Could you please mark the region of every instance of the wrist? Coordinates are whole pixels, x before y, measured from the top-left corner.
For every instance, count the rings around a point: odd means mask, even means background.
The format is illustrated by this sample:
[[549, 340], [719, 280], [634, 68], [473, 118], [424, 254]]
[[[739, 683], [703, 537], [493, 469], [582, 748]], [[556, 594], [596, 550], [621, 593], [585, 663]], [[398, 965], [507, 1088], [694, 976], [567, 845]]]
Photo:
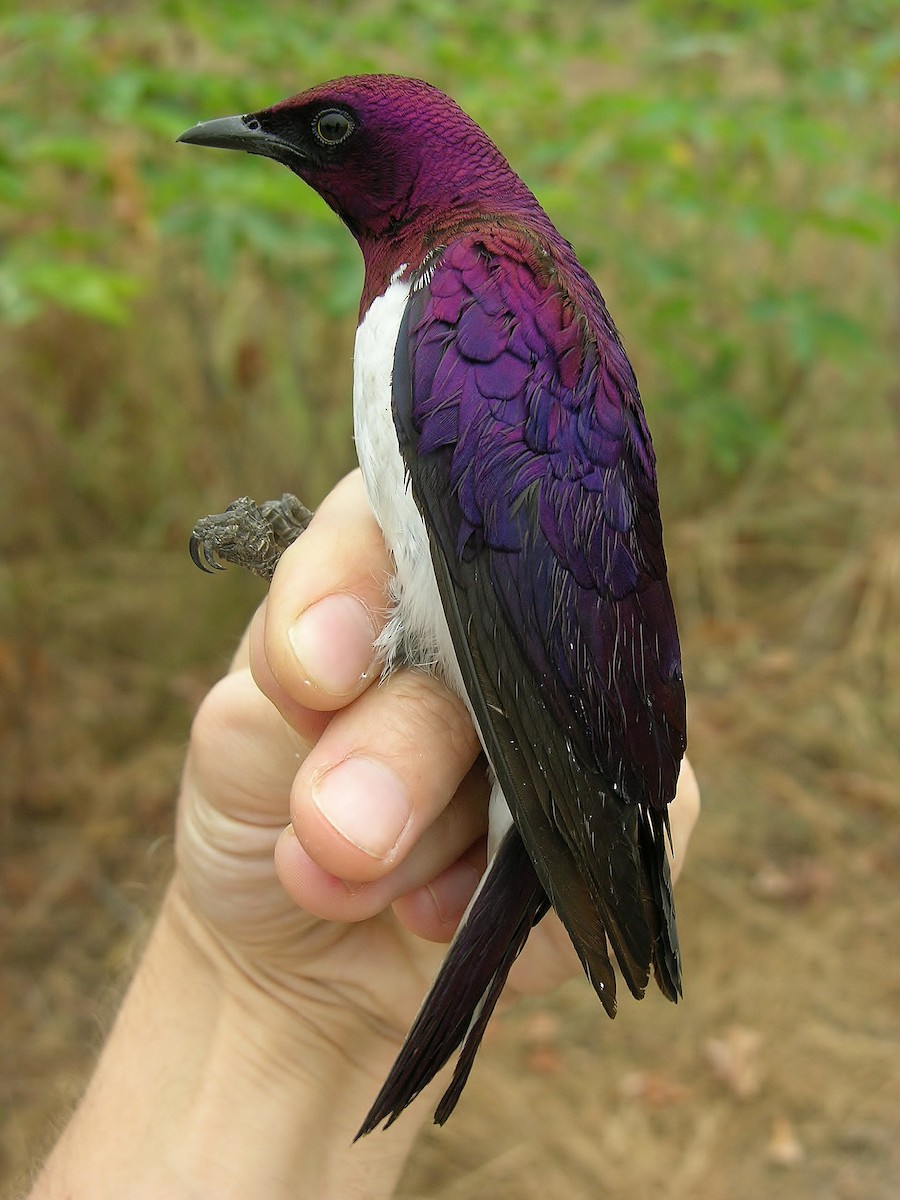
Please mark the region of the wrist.
[[[172, 956], [183, 955], [195, 965], [199, 984], [209, 990], [205, 1007], [216, 1012], [215, 1029], [180, 1151], [180, 1169], [190, 1181], [209, 1180], [210, 1165], [218, 1159], [222, 1170], [207, 1194], [226, 1198], [229, 1180], [235, 1196], [245, 1196], [251, 1182], [266, 1176], [282, 1182], [285, 1198], [303, 1192], [326, 1198], [390, 1196], [427, 1108], [411, 1114], [407, 1126], [352, 1144], [356, 1132], [398, 1049], [393, 1037], [371, 1028], [351, 1009], [335, 1002], [335, 995], [317, 996], [315, 981], [305, 994], [281, 985], [277, 978], [263, 980], [220, 944], [174, 886], [170, 891], [161, 917]], [[238, 1136], [246, 1143], [232, 1156], [227, 1143]], [[238, 1184], [235, 1171], [243, 1173], [244, 1185]]]
[[32, 1200], [160, 1196], [224, 1200], [253, 1193], [258, 1200], [279, 1200], [305, 1193], [327, 1200], [390, 1196], [427, 1108], [417, 1105], [397, 1126], [352, 1145], [352, 1139], [397, 1050], [394, 1040], [340, 1015], [340, 1005], [288, 1003], [276, 988], [269, 992], [220, 945], [173, 885], [86, 1095], [32, 1194]]

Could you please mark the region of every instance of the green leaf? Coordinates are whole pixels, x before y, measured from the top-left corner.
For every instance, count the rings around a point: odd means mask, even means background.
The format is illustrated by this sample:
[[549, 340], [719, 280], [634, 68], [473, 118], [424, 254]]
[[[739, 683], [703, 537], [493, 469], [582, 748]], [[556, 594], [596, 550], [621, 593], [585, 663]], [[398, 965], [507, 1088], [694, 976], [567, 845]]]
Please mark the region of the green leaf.
[[12, 267], [5, 268], [0, 278], [0, 306], [7, 320], [14, 323], [30, 319], [47, 303], [110, 324], [125, 324], [130, 314], [128, 303], [139, 291], [137, 281], [125, 273], [111, 270], [86, 262], [44, 260], [24, 265], [17, 271]]

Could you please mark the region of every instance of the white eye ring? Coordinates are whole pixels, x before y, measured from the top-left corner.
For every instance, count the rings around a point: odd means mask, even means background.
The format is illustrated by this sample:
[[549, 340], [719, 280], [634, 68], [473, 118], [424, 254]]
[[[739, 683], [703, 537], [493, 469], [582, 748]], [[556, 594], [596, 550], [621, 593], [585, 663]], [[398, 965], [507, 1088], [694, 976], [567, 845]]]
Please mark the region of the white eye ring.
[[334, 109], [322, 112], [316, 117], [313, 127], [313, 131], [318, 141], [324, 145], [332, 146], [340, 144], [353, 132], [355, 126], [352, 120], [344, 111]]

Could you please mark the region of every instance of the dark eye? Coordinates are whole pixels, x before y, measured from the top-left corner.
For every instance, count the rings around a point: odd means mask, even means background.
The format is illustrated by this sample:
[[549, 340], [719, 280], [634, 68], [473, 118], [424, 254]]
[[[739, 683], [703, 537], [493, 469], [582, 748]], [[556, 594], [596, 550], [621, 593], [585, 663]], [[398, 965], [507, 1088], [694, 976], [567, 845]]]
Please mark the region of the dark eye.
[[342, 111], [336, 110], [330, 110], [321, 113], [316, 119], [314, 129], [317, 138], [326, 145], [337, 145], [346, 139], [353, 130], [354, 125], [350, 117]]

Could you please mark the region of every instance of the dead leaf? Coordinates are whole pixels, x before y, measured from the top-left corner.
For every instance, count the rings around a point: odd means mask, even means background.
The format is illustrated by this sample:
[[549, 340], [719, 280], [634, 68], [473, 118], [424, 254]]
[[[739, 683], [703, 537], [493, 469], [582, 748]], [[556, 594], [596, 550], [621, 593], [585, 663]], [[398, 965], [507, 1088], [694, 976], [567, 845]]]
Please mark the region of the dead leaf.
[[773, 1120], [767, 1154], [769, 1161], [778, 1166], [789, 1167], [796, 1165], [805, 1159], [805, 1151], [789, 1119], [783, 1115], [779, 1115]]
[[683, 1103], [690, 1092], [684, 1085], [657, 1072], [645, 1071], [634, 1071], [624, 1077], [621, 1084], [621, 1094], [627, 1099], [638, 1100], [651, 1109], [663, 1109]]
[[535, 1046], [526, 1057], [526, 1064], [529, 1070], [538, 1074], [552, 1076], [559, 1076], [565, 1073], [566, 1067], [564, 1059], [557, 1047], [545, 1044]]
[[523, 1040], [531, 1044], [550, 1043], [555, 1043], [558, 1039], [560, 1027], [560, 1019], [557, 1015], [547, 1010], [541, 1009], [530, 1014], [524, 1024], [522, 1031]]
[[803, 904], [825, 897], [833, 890], [836, 880], [835, 871], [827, 864], [814, 858], [799, 858], [782, 867], [768, 861], [761, 866], [752, 881], [752, 890], [766, 900]]
[[742, 1099], [747, 1099], [759, 1093], [762, 1082], [762, 1072], [759, 1060], [759, 1053], [764, 1040], [762, 1034], [757, 1031], [741, 1026], [730, 1026], [721, 1037], [708, 1040], [705, 1047], [706, 1056], [717, 1078], [728, 1087], [733, 1094]]

